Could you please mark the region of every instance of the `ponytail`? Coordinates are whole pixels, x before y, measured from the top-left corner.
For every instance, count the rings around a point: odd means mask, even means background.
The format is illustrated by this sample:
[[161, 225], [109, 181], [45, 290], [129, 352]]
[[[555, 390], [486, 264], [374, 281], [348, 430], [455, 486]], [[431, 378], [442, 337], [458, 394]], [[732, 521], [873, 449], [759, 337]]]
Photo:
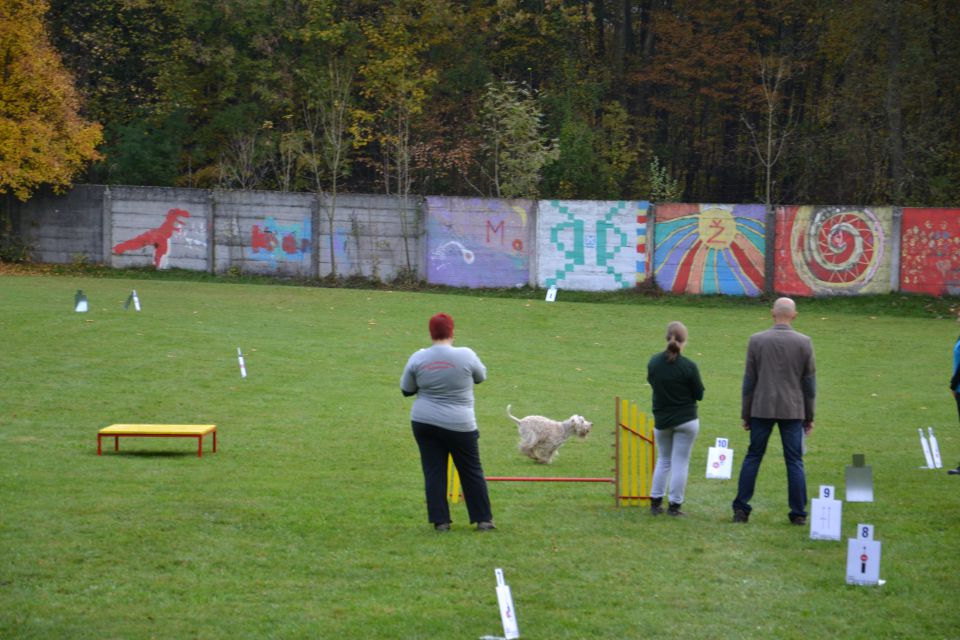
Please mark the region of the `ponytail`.
[[667, 346], [665, 351], [666, 355], [667, 362], [671, 363], [675, 362], [678, 357], [680, 353], [680, 345], [675, 339], [672, 335], [668, 341]]
[[686, 342], [688, 335], [687, 329], [683, 323], [677, 321], [673, 321], [668, 324], [666, 335], [667, 345], [665, 352], [667, 363], [674, 363], [680, 355], [682, 345]]

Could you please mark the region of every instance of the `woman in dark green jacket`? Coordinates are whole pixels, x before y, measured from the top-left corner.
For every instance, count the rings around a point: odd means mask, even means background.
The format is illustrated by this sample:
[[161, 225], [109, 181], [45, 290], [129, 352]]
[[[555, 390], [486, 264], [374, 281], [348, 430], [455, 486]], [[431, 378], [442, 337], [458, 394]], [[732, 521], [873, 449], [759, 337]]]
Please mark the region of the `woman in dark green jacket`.
[[694, 362], [681, 354], [688, 340], [688, 330], [680, 321], [668, 323], [666, 335], [667, 346], [664, 351], [656, 354], [649, 360], [647, 379], [653, 390], [653, 411], [655, 422], [655, 442], [658, 453], [651, 490], [651, 511], [655, 516], [663, 512], [663, 498], [667, 492], [667, 486], [669, 477], [669, 515], [682, 516], [681, 506], [684, 500], [691, 451], [699, 430], [699, 422], [697, 414], [697, 402], [703, 398], [704, 389], [697, 366]]

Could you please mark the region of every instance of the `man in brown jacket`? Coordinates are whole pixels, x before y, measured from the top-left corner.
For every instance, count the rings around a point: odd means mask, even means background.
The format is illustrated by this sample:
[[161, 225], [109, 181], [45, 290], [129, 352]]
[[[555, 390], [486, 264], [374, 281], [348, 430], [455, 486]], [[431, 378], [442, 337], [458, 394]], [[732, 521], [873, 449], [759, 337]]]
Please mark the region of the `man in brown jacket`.
[[744, 429], [750, 432], [750, 445], [741, 467], [737, 496], [733, 502], [734, 522], [747, 522], [751, 511], [749, 503], [753, 495], [757, 476], [774, 423], [778, 423], [787, 468], [789, 515], [790, 522], [797, 525], [805, 525], [807, 496], [803, 459], [803, 436], [813, 431], [816, 387], [814, 351], [811, 338], [794, 330], [791, 325], [797, 314], [795, 303], [789, 298], [778, 298], [772, 308], [773, 328], [751, 335], [748, 345], [743, 383], [741, 416]]

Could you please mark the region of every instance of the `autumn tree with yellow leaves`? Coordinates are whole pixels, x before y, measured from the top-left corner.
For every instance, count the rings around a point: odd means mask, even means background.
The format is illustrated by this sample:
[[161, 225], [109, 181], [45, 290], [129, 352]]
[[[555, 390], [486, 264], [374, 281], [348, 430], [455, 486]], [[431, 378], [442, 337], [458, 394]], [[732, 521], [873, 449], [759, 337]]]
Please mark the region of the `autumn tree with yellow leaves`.
[[11, 194], [24, 201], [41, 185], [51, 185], [56, 192], [71, 186], [71, 181], [87, 163], [100, 158], [96, 149], [102, 138], [102, 126], [87, 121], [79, 115], [80, 103], [71, 75], [64, 69], [59, 55], [50, 44], [42, 21], [48, 6], [46, 0], [4, 0], [0, 5], [0, 194]]

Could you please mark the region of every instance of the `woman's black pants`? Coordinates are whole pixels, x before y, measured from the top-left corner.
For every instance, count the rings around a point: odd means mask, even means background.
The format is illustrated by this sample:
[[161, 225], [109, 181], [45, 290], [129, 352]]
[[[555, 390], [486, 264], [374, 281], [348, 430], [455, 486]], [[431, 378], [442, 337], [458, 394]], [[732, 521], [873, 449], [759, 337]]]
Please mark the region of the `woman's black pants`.
[[480, 459], [478, 441], [479, 431], [459, 432], [412, 420], [412, 430], [420, 451], [424, 479], [429, 522], [436, 523], [451, 523], [447, 494], [448, 458], [451, 455], [458, 472], [471, 523], [492, 521], [492, 514], [486, 482]]

